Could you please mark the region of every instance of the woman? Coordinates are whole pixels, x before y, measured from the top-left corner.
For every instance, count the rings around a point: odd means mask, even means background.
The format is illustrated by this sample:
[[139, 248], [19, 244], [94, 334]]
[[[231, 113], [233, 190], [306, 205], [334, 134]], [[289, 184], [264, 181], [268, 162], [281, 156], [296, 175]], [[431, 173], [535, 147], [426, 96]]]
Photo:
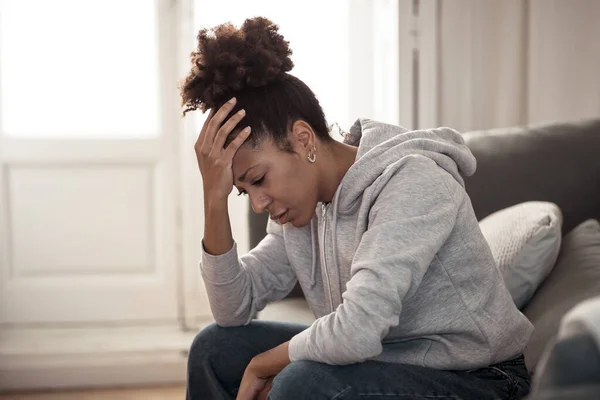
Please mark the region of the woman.
[[[199, 136], [196, 151], [204, 187], [205, 227], [201, 270], [216, 323], [200, 331], [191, 347], [188, 368], [188, 399], [422, 399], [512, 399], [525, 395], [530, 385], [522, 354], [533, 327], [515, 306], [495, 265], [466, 193], [462, 176], [474, 174], [476, 162], [459, 133], [447, 128], [411, 132], [396, 126], [359, 118], [342, 144], [330, 138], [323, 112], [314, 94], [303, 82], [288, 73], [293, 66], [288, 45], [269, 19], [248, 19], [239, 30], [228, 24], [199, 32], [197, 49], [192, 54], [192, 69], [180, 88], [185, 112], [197, 109], [212, 111]], [[238, 257], [231, 231], [226, 199], [234, 186], [249, 197], [254, 211], [271, 214], [266, 237], [248, 254]], [[268, 303], [284, 298], [299, 281], [316, 321], [310, 327], [251, 320]]]

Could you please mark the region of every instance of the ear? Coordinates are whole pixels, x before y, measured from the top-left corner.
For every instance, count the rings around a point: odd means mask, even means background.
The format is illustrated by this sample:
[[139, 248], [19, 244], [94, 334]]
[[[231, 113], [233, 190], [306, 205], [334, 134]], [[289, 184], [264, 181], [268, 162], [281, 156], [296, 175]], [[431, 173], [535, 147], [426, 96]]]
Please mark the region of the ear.
[[315, 147], [316, 141], [316, 136], [313, 130], [310, 125], [306, 122], [302, 120], [298, 120], [293, 123], [291, 131], [291, 137], [294, 147], [298, 150], [308, 154], [309, 151]]

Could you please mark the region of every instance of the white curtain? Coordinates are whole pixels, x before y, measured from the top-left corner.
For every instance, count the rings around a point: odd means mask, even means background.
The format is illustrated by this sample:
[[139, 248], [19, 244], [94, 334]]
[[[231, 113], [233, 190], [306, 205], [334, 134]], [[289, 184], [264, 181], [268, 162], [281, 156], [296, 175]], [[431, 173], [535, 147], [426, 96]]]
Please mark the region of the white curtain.
[[[436, 112], [439, 125], [451, 126], [463, 131], [549, 121], [561, 121], [595, 117], [600, 117], [600, 10], [600, 1], [592, 0], [444, 0], [436, 2], [436, 26], [421, 26], [419, 30], [436, 29], [437, 78], [438, 82]], [[419, 104], [420, 108], [433, 106], [426, 104]]]

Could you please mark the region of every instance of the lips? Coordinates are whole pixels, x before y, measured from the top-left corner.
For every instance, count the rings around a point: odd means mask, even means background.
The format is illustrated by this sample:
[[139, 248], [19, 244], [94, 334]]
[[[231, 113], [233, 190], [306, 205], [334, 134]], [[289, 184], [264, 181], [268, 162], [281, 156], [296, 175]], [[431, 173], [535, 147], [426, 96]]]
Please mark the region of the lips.
[[289, 211], [288, 209], [283, 215], [279, 217], [279, 222], [282, 226], [284, 224], [288, 221]]
[[286, 224], [289, 211], [290, 210], [286, 210], [282, 212], [271, 217], [272, 220], [274, 220], [278, 221], [281, 225]]

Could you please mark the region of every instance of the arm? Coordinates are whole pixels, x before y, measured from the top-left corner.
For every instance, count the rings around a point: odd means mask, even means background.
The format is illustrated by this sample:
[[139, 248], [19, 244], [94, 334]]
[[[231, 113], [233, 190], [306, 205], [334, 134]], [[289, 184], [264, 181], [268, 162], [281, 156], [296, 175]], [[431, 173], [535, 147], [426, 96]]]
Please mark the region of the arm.
[[250, 322], [256, 311], [260, 311], [269, 303], [285, 297], [293, 288], [297, 280], [288, 260], [283, 238], [282, 227], [270, 221], [267, 227], [267, 235], [253, 250], [239, 259], [235, 243], [227, 253], [219, 256], [214, 256], [204, 251], [201, 270], [214, 318], [220, 326], [240, 326]]
[[286, 367], [290, 362], [288, 355], [288, 349], [289, 341], [288, 341], [253, 358], [245, 370], [242, 380], [240, 384], [236, 400], [258, 400], [267, 399], [269, 393], [271, 389], [274, 377]]
[[461, 186], [431, 160], [401, 160], [404, 164], [388, 181], [371, 207], [368, 230], [364, 233], [356, 252], [351, 269], [351, 278], [343, 295], [343, 302], [334, 312], [315, 321], [311, 327], [292, 338], [289, 347], [290, 360], [311, 360], [331, 364], [348, 364], [365, 361], [380, 354], [382, 350], [381, 342], [391, 329], [398, 325], [403, 299], [416, 291], [431, 262], [450, 234], [455, 224], [458, 206], [452, 191], [462, 190]]
[[205, 236], [203, 242], [203, 256], [202, 271], [212, 310], [217, 323], [224, 326], [244, 325], [250, 321], [255, 311], [263, 308], [266, 303], [284, 296], [290, 291], [295, 283], [295, 277], [288, 263], [282, 236], [281, 227], [272, 227], [267, 236], [255, 250], [239, 261], [232, 236], [227, 204], [227, 199], [233, 188], [233, 179], [232, 160], [237, 151], [250, 134], [250, 127], [243, 128], [228, 146], [224, 147], [227, 137], [245, 116], [243, 109], [227, 119], [237, 101], [233, 98], [218, 110], [211, 112], [201, 131], [195, 146], [198, 163], [203, 180], [205, 213]]

